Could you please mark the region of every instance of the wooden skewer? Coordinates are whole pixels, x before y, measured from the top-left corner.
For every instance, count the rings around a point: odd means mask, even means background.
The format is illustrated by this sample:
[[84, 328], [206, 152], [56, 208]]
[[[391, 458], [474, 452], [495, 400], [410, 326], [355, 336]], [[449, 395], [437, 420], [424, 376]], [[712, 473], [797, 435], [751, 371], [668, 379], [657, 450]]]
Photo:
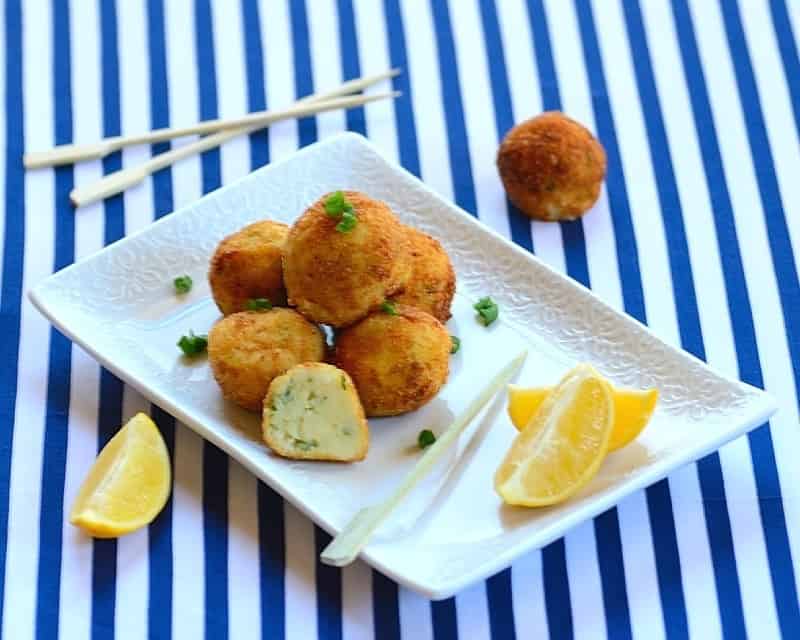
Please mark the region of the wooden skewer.
[[248, 134], [263, 128], [279, 120], [302, 117], [334, 109], [345, 109], [363, 105], [375, 101], [399, 96], [400, 92], [350, 96], [321, 101], [308, 101], [281, 111], [274, 111], [247, 126], [234, 129], [227, 129], [203, 138], [197, 141], [160, 154], [138, 166], [128, 168], [109, 174], [95, 183], [74, 189], [70, 192], [70, 199], [74, 206], [79, 207], [116, 194], [138, 183], [153, 173], [182, 159], [214, 148], [235, 137]]
[[[23, 165], [29, 169], [60, 165], [101, 158], [126, 146], [154, 143], [170, 139], [192, 135], [202, 135], [227, 130], [242, 129], [261, 122], [265, 126], [283, 117], [301, 117], [310, 113], [303, 111], [293, 114], [291, 110], [310, 103], [319, 103], [359, 91], [382, 80], [396, 76], [400, 73], [400, 69], [393, 69], [363, 78], [348, 81], [333, 90], [311, 95], [299, 100], [289, 108], [278, 111], [263, 111], [248, 114], [239, 118], [210, 120], [190, 126], [158, 129], [146, 133], [127, 136], [116, 136], [93, 143], [60, 145], [50, 150], [26, 153], [23, 157]], [[341, 105], [329, 107], [332, 109], [349, 107]]]

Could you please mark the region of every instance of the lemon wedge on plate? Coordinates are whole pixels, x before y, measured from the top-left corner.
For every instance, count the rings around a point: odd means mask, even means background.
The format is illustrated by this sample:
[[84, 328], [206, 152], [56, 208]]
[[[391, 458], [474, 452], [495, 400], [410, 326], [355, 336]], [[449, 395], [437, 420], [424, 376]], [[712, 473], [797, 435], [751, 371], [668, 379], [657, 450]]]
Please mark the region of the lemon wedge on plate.
[[507, 504], [524, 506], [545, 506], [560, 502], [573, 495], [589, 482], [597, 472], [608, 451], [614, 423], [614, 401], [610, 384], [589, 365], [579, 365], [565, 376], [559, 384], [543, 401], [537, 413], [517, 436], [495, 475], [494, 484], [496, 490]]
[[117, 537], [131, 532], [152, 522], [163, 508], [169, 496], [171, 485], [171, 473], [168, 451], [160, 432], [151, 419], [143, 413], [138, 413], [120, 429], [101, 451], [79, 491], [70, 515], [70, 522], [94, 537], [101, 538]]
[[[659, 395], [657, 389], [638, 390], [612, 387], [615, 417], [608, 451], [614, 451], [630, 443], [640, 434], [648, 423], [655, 409]], [[536, 413], [548, 395], [553, 391], [554, 387], [540, 387], [526, 388], [513, 385], [508, 385], [508, 413], [511, 421], [518, 430], [523, 430]]]

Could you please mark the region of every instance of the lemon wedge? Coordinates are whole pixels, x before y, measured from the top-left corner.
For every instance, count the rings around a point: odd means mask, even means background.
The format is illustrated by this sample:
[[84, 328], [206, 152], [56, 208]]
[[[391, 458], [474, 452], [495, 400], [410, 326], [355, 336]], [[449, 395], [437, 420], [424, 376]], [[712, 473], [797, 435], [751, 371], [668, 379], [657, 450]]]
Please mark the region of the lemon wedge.
[[168, 451], [160, 432], [151, 419], [143, 413], [138, 413], [120, 429], [101, 451], [83, 483], [75, 501], [70, 516], [70, 522], [94, 537], [101, 538], [117, 537], [131, 532], [152, 522], [165, 505], [171, 489], [171, 473]]
[[559, 384], [543, 401], [539, 410], [522, 431], [518, 434], [495, 475], [494, 484], [496, 490], [506, 503], [521, 506], [545, 506], [560, 502], [573, 495], [589, 482], [597, 472], [608, 451], [614, 422], [614, 403], [610, 384], [589, 365], [579, 365], [565, 376]]
[[[609, 450], [614, 451], [630, 443], [643, 431], [653, 414], [659, 397], [657, 389], [638, 390], [612, 387], [615, 416]], [[508, 409], [509, 417], [516, 428], [521, 432], [536, 413], [547, 396], [553, 391], [554, 387], [540, 387], [526, 388], [513, 385], [508, 385], [509, 400]]]

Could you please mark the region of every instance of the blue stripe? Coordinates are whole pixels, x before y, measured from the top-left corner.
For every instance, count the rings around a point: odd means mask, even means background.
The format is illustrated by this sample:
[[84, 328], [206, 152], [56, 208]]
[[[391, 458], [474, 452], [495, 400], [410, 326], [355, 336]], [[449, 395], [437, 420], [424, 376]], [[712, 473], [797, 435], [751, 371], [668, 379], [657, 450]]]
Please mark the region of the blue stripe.
[[400, 91], [404, 94], [394, 102], [395, 121], [398, 140], [398, 151], [400, 163], [404, 168], [418, 177], [421, 175], [416, 126], [413, 110], [411, 76], [406, 50], [406, 41], [403, 20], [398, 0], [384, 0], [385, 27], [387, 35], [390, 63], [393, 68], [400, 68], [403, 72], [393, 79], [393, 89]]
[[435, 601], [431, 603], [431, 618], [433, 630], [433, 636], [434, 640], [457, 640], [459, 636], [458, 632], [455, 597], [453, 597], [439, 601]]
[[[169, 102], [169, 89], [167, 77], [165, 22], [163, 0], [147, 0], [147, 24], [150, 84], [150, 116], [153, 129], [168, 127], [170, 123]], [[171, 166], [157, 171], [152, 177], [154, 196], [155, 217], [159, 218], [171, 212], [174, 206]], [[151, 154], [156, 155], [167, 151], [172, 147], [168, 141], [151, 145]]]
[[[265, 640], [281, 640], [285, 634], [285, 538], [283, 501], [277, 493], [259, 481], [257, 490], [259, 533], [261, 636]], [[261, 40], [259, 9], [256, 0], [243, 0], [242, 9], [248, 94], [248, 105], [251, 112], [267, 108], [263, 46]], [[269, 162], [269, 129], [250, 135], [251, 168], [255, 169]]]
[[[211, 638], [227, 638], [229, 633], [228, 592], [228, 457], [208, 441], [203, 443], [203, 521], [205, 576], [205, 636]], [[199, 111], [201, 120], [213, 119], [218, 117], [215, 55], [210, 4], [208, 0], [195, 0], [195, 29], [197, 60], [197, 79], [199, 90]], [[220, 149], [216, 148], [203, 153], [201, 161], [203, 194], [221, 187]]]
[[796, 40], [792, 30], [792, 26], [784, 0], [770, 0], [770, 6], [773, 25], [775, 32], [785, 74], [785, 81], [790, 94], [795, 123], [798, 133], [800, 133], [800, 60]]
[[601, 579], [607, 636], [610, 638], [626, 640], [632, 638], [632, 633], [624, 568], [622, 545], [617, 508], [612, 508], [594, 519], [594, 525], [599, 572]]
[[0, 460], [0, 629], [3, 623], [8, 527], [11, 462], [16, 409], [18, 363], [20, 331], [20, 315], [23, 273], [23, 256], [25, 236], [25, 205], [24, 174], [21, 160], [24, 148], [24, 118], [22, 68], [23, 64], [21, 7], [17, 0], [9, 0], [4, 4], [5, 78], [4, 104], [5, 108], [5, 173], [4, 210], [5, 219], [2, 276], [0, 304], [0, 361], [3, 365], [0, 369]]
[[[263, 48], [261, 38], [259, 12], [257, 0], [242, 0], [241, 4], [243, 33], [244, 37], [245, 68], [247, 83], [248, 107], [250, 112], [262, 111], [267, 108], [265, 84], [265, 74]], [[269, 128], [250, 134], [250, 159], [251, 169], [259, 168], [269, 162]]]
[[[42, 473], [36, 613], [36, 634], [38, 638], [58, 637], [60, 578], [62, 551], [63, 500], [70, 398], [71, 346], [68, 339], [51, 328]], [[67, 4], [55, 3], [53, 14], [53, 94], [55, 144], [72, 143], [72, 118], [71, 99], [69, 10]], [[72, 167], [60, 167], [54, 171], [55, 185], [54, 237], [55, 241], [54, 271], [74, 262], [74, 215], [69, 204], [69, 192], [74, 185]]]
[[[317, 611], [317, 619], [318, 637], [322, 640], [342, 638], [342, 616], [341, 605], [342, 599], [341, 570], [322, 564], [319, 560], [319, 553], [329, 538], [322, 530], [315, 526], [315, 539], [317, 548], [315, 573], [316, 577]], [[305, 0], [291, 0], [290, 5], [290, 13], [291, 31], [293, 43], [295, 92], [297, 96], [304, 96], [314, 92], [314, 84], [310, 50], [308, 21]], [[316, 142], [318, 135], [316, 118], [307, 118], [299, 122], [298, 131], [300, 147]]]
[[[507, 74], [505, 57], [496, 8], [494, 0], [481, 0], [480, 5], [481, 19], [485, 42], [485, 48], [494, 106], [495, 124], [498, 137], [502, 138], [514, 124], [513, 108]], [[533, 245], [530, 220], [506, 198], [506, 208], [512, 240], [517, 244], [533, 252]]]
[[[102, 115], [104, 137], [120, 135], [120, 95], [116, 5], [113, 0], [106, 0], [100, 3]], [[114, 631], [116, 593], [117, 543], [116, 539], [94, 540], [93, 546], [92, 599], [92, 638], [108, 638]], [[102, 368], [100, 378], [100, 398], [98, 418], [98, 452], [107, 443], [118, 429], [122, 421], [123, 383], [107, 370]], [[124, 236], [124, 197], [120, 194], [104, 200], [105, 221], [104, 242], [107, 246]], [[122, 169], [121, 152], [116, 152], [103, 159], [104, 175]]]
[[[338, 26], [343, 79], [346, 80], [361, 77], [361, 67], [358, 52], [355, 19], [351, 0], [337, 0]], [[346, 110], [346, 121], [348, 130], [357, 132], [366, 135], [366, 119], [364, 107]]]
[[393, 581], [377, 571], [372, 570], [373, 617], [373, 629], [374, 637], [383, 640], [401, 640], [401, 635], [399, 604], [399, 592], [398, 585]]
[[462, 100], [457, 71], [457, 60], [448, 6], [446, 2], [432, 2], [431, 9], [438, 53], [438, 63], [446, 125], [445, 130], [447, 134], [449, 161], [456, 203], [474, 216], [477, 216], [477, 207]]
[[[782, 305], [785, 329], [791, 357], [796, 393], [800, 394], [800, 287], [796, 265], [780, 194], [756, 84], [736, 2], [729, 2], [722, 10], [728, 42], [733, 62], [761, 199], [764, 211], [771, 254]], [[769, 430], [763, 428], [751, 433], [749, 438], [754, 464], [755, 476], [779, 623], [783, 634], [794, 633], [800, 624], [797, 589], [785, 520], [779, 477]], [[760, 366], [754, 383], [763, 386]], [[755, 351], [757, 347], [754, 333], [750, 343]], [[757, 354], [752, 356], [753, 364], [758, 363]]]
[[[148, 637], [165, 639], [172, 638], [173, 558], [173, 539], [172, 526], [173, 500], [171, 496], [162, 512], [149, 528], [148, 549]], [[147, 0], [147, 24], [150, 82], [150, 117], [153, 128], [169, 127], [170, 122], [168, 93], [164, 13], [162, 0]], [[171, 168], [167, 167], [152, 176], [155, 218], [160, 218], [174, 209]], [[149, 413], [161, 431], [168, 449], [173, 468], [175, 459], [175, 421], [173, 417], [153, 404]], [[155, 155], [167, 151], [171, 147], [167, 142], [151, 146], [151, 154]]]
[[550, 544], [542, 549], [542, 562], [543, 588], [549, 635], [552, 640], [571, 640], [574, 636], [573, 621], [564, 538]]
[[490, 629], [492, 640], [516, 640], [515, 619], [513, 605], [513, 594], [511, 568], [508, 568], [487, 579], [486, 584]]

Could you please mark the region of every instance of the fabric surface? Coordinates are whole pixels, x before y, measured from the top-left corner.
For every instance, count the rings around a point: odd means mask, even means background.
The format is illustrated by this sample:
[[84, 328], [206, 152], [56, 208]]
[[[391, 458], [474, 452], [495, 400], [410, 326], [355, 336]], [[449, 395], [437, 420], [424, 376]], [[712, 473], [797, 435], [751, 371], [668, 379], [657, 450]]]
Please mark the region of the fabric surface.
[[[800, 239], [800, 116], [800, 3], [795, 0], [305, 0], [71, 0], [0, 0], [0, 207], [0, 286], [0, 616], [3, 638], [437, 638], [797, 638], [800, 620], [796, 579], [800, 557], [800, 479], [797, 386], [800, 379], [800, 292], [795, 254]], [[364, 133], [386, 154], [484, 222], [584, 284], [612, 305], [647, 323], [667, 342], [684, 347], [721, 371], [771, 391], [781, 406], [774, 420], [569, 532], [567, 536], [449, 600], [431, 603], [359, 563], [342, 570], [321, 566], [315, 558], [328, 537], [242, 468], [124, 385], [47, 324], [26, 299], [26, 291], [44, 277], [268, 162], [345, 128]], [[281, 124], [162, 171], [123, 195], [74, 212], [68, 191], [170, 147], [134, 147], [95, 162], [24, 173], [22, 152], [289, 104], [294, 98], [394, 66], [405, 69], [393, 86], [405, 94], [398, 101]], [[493, 163], [498, 141], [514, 122], [550, 109], [562, 109], [597, 133], [608, 153], [608, 178], [596, 209], [578, 223], [531, 223], [507, 204]], [[172, 500], [153, 526], [118, 540], [90, 541], [64, 521], [78, 486], [97, 452], [124, 420], [140, 409], [151, 412], [170, 446], [175, 478]]]

